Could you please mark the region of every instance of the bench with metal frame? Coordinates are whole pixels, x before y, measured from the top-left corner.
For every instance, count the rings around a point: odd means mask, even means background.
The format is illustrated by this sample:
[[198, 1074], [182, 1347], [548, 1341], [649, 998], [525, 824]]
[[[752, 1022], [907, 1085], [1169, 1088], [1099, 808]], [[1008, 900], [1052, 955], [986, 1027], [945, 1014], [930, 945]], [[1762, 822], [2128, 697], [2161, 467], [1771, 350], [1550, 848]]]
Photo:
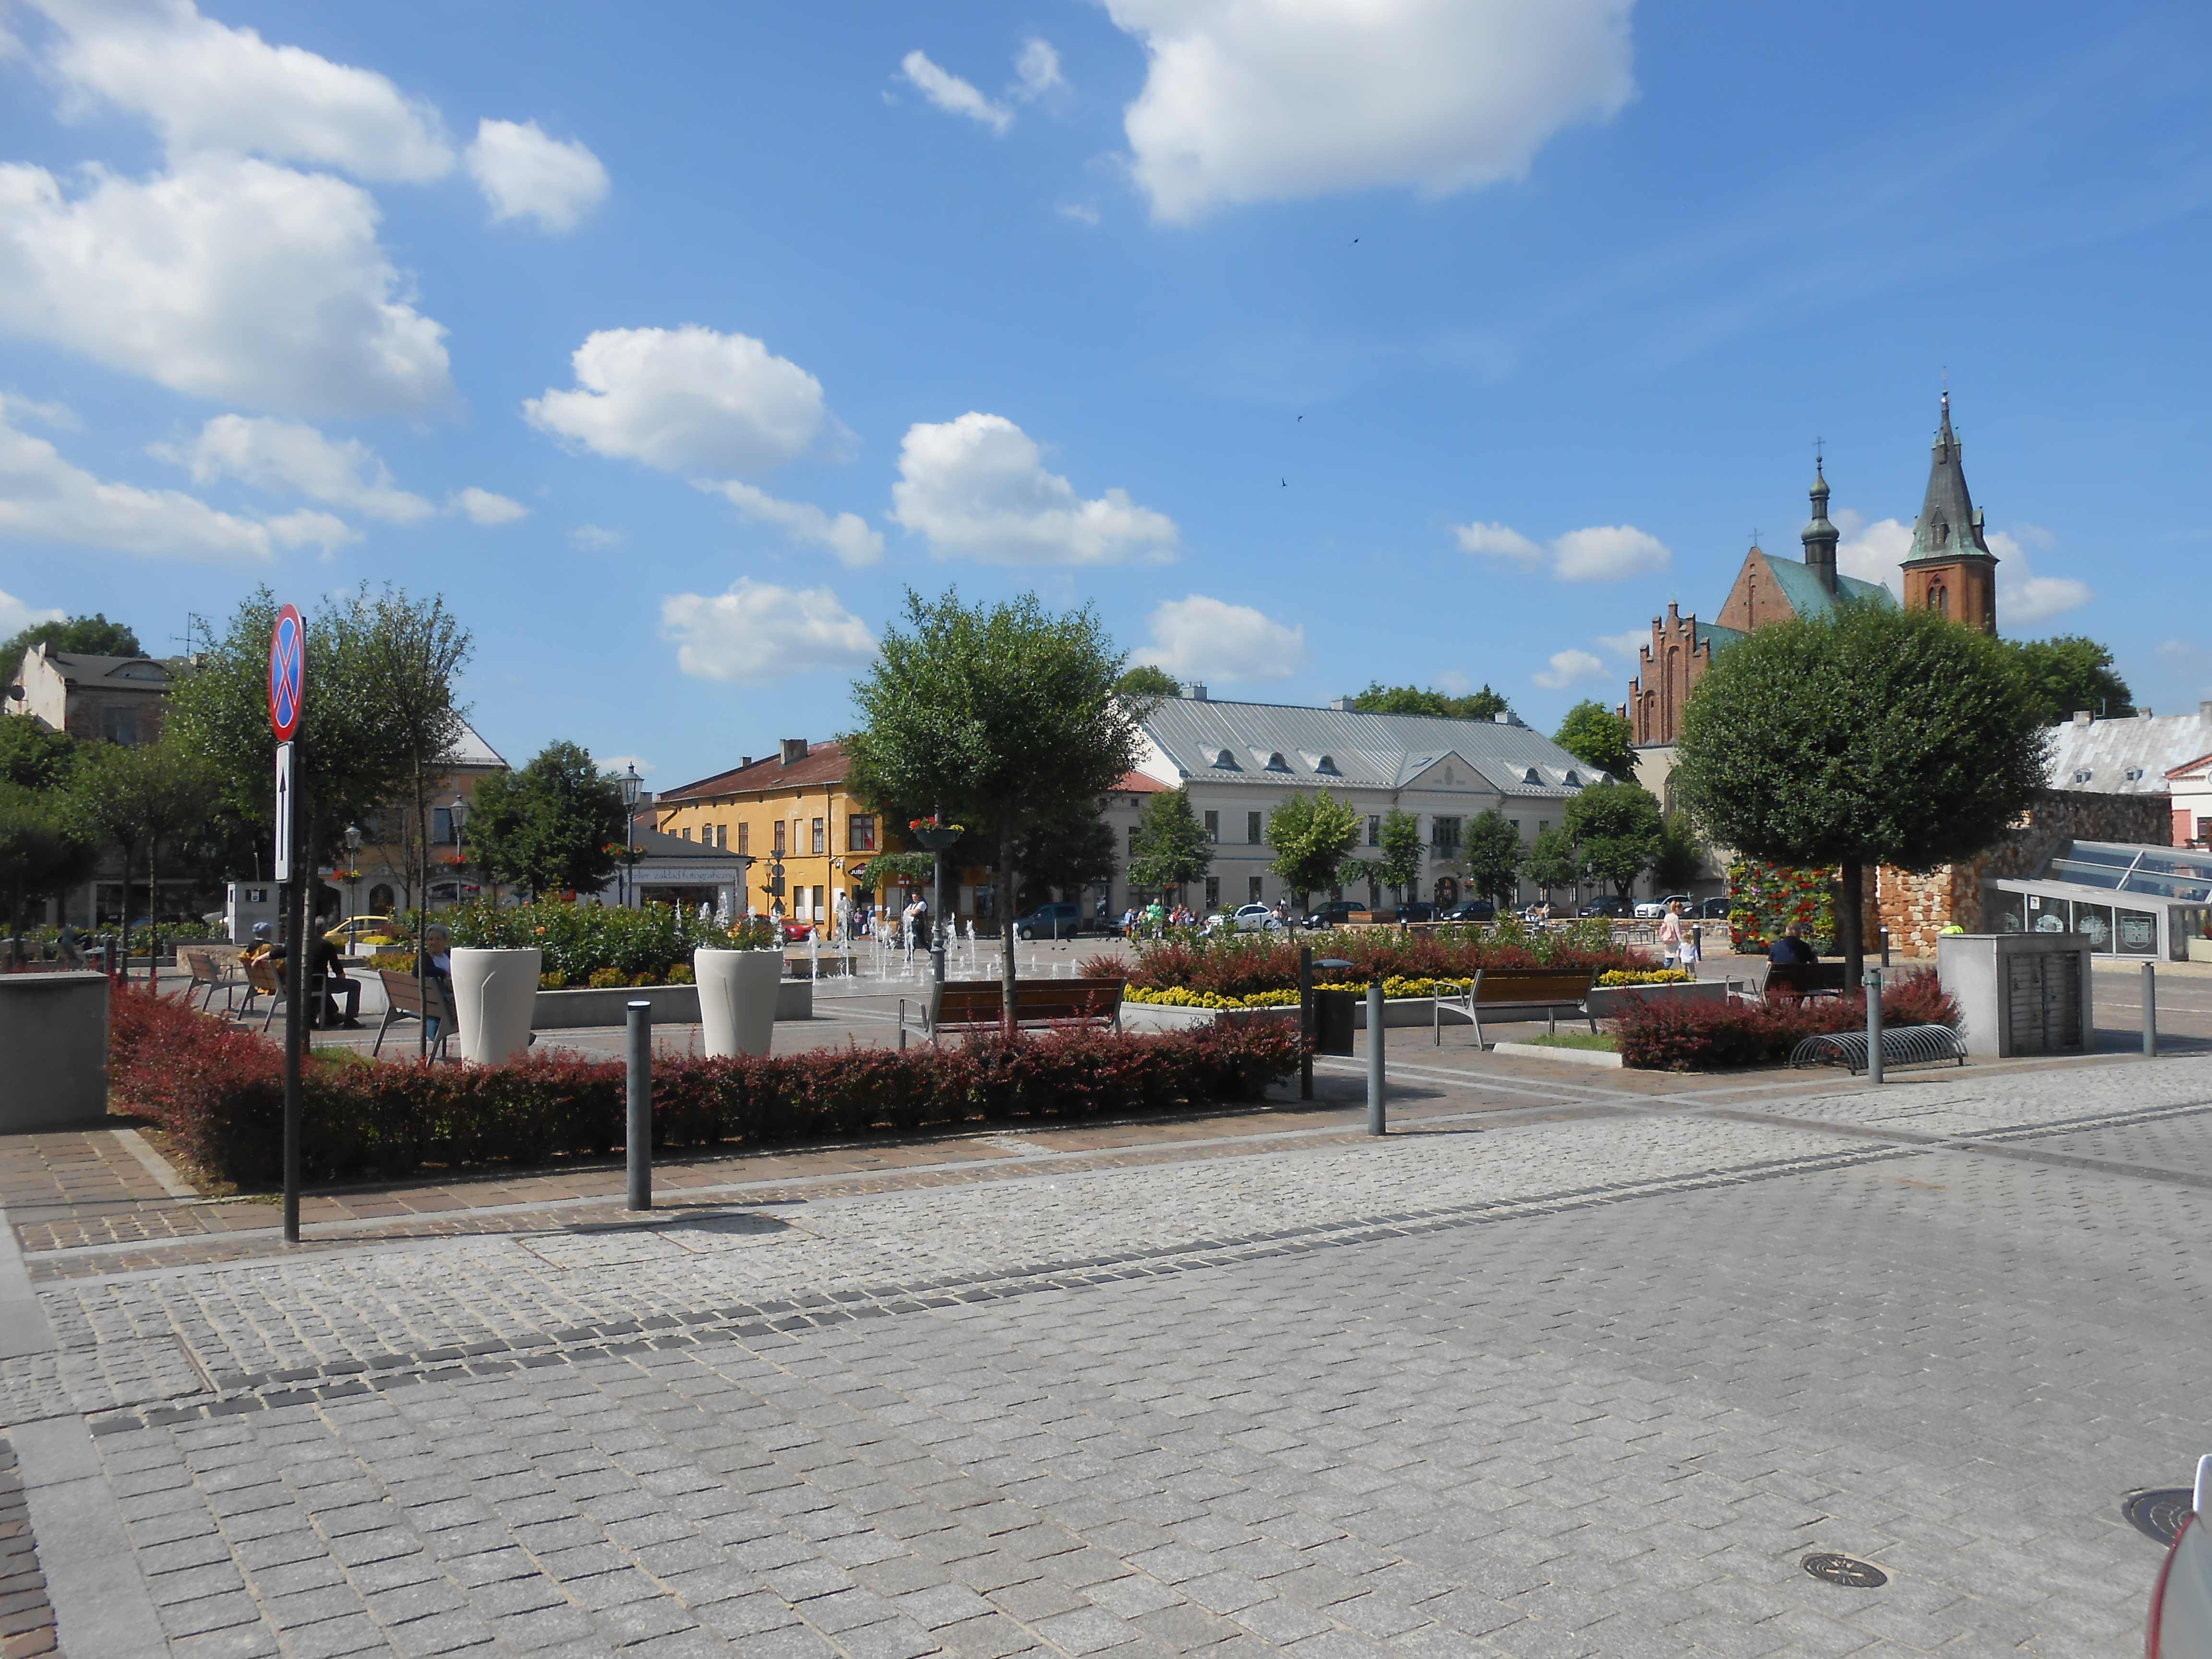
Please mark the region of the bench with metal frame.
[[1588, 996], [1597, 978], [1595, 969], [1539, 968], [1522, 969], [1478, 969], [1463, 995], [1437, 994], [1432, 1000], [1432, 1024], [1436, 1044], [1441, 1047], [1441, 1021], [1445, 1012], [1468, 1018], [1474, 1027], [1478, 1048], [1485, 1045], [1481, 1020], [1484, 1014], [1544, 1013], [1549, 1032], [1556, 1032], [1556, 1018], [1561, 1011], [1585, 1018], [1595, 1035], [1597, 1023], [1586, 1006]]
[[289, 994], [281, 973], [281, 958], [265, 955], [256, 958], [241, 959], [247, 994], [236, 1012], [240, 1019], [249, 1018], [256, 998], [265, 996], [270, 1000], [264, 1013], [263, 1030], [267, 1030], [279, 1003], [287, 1000]]
[[441, 1058], [456, 1026], [450, 1000], [441, 981], [433, 977], [418, 981], [412, 974], [379, 969], [377, 973], [384, 991], [386, 1006], [371, 1054], [377, 1058], [386, 1035], [394, 1024], [405, 1020], [428, 1018], [439, 1022], [436, 1035], [429, 1040], [428, 1053], [431, 1058]]
[[240, 969], [234, 952], [224, 960], [219, 960], [217, 953], [203, 948], [183, 947], [179, 954], [191, 977], [186, 992], [187, 1002], [194, 994], [200, 994], [203, 1012], [211, 1009], [212, 996], [219, 989], [225, 993], [227, 1011], [234, 1006], [236, 990], [248, 983], [246, 976]]
[[1770, 967], [1761, 994], [1765, 1000], [1799, 1000], [1810, 996], [1841, 996], [1844, 989], [1845, 963], [1839, 961], [1799, 963], [1774, 963]]
[[[1108, 1025], [1119, 1031], [1125, 981], [1116, 979], [1017, 980], [1013, 1023], [1017, 1027], [1076, 1024]], [[922, 1012], [922, 1029], [934, 1042], [947, 1032], [980, 1032], [1004, 1028], [1003, 984], [994, 981], [933, 981]]]

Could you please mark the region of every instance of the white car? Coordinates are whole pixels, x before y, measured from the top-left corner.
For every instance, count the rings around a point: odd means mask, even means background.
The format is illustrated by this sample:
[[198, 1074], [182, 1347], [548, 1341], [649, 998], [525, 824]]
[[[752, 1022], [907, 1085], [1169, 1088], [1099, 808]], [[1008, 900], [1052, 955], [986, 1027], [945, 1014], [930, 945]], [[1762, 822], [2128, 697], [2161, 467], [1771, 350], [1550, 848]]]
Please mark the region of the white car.
[[1244, 932], [1277, 931], [1284, 925], [1268, 905], [1255, 902], [1243, 905], [1232, 913], [1217, 912], [1207, 919], [1205, 927], [1208, 933], [1228, 931]]
[[2212, 1503], [2212, 1455], [2200, 1460], [2192, 1493], [2192, 1510], [2177, 1532], [2155, 1585], [2148, 1618], [2146, 1646], [2147, 1659], [2204, 1659], [2212, 1655], [2212, 1534], [2207, 1531], [2206, 1507]]
[[1686, 916], [1691, 912], [1692, 900], [1687, 894], [1677, 894], [1641, 902], [1636, 904], [1633, 914], [1637, 920], [1658, 920], [1665, 915], [1670, 905], [1678, 902], [1683, 906]]

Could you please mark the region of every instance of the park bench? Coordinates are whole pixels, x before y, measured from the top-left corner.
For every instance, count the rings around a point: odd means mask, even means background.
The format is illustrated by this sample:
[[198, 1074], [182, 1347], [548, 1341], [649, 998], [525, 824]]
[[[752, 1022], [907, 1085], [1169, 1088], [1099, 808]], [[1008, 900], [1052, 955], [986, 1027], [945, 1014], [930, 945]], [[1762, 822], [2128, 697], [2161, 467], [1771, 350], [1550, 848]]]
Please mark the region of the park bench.
[[200, 995], [203, 1012], [210, 1009], [213, 995], [218, 989], [225, 993], [227, 1011], [234, 1005], [236, 989], [248, 983], [246, 977], [240, 970], [234, 953], [226, 959], [208, 950], [186, 947], [179, 954], [191, 977], [186, 994], [187, 1002], [195, 993]]
[[1585, 1018], [1595, 1034], [1596, 1021], [1587, 1011], [1586, 1000], [1597, 975], [1594, 969], [1541, 968], [1527, 969], [1478, 969], [1467, 991], [1458, 997], [1438, 994], [1433, 1000], [1432, 1018], [1436, 1043], [1440, 1047], [1442, 1015], [1448, 1012], [1468, 1018], [1474, 1026], [1478, 1048], [1483, 1045], [1482, 1017], [1486, 1012], [1492, 1016], [1544, 1013], [1549, 1031], [1556, 1031], [1556, 1017], [1561, 1010]]
[[1797, 964], [1775, 963], [1770, 967], [1762, 993], [1765, 1000], [1796, 1000], [1810, 996], [1840, 996], [1843, 991], [1845, 964], [1841, 960]]
[[378, 1056], [386, 1033], [394, 1024], [409, 1019], [434, 1018], [438, 1023], [437, 1035], [429, 1042], [429, 1057], [440, 1058], [457, 1025], [449, 999], [441, 982], [433, 977], [418, 981], [413, 975], [388, 969], [377, 969], [387, 1005], [371, 1055]]
[[[1119, 979], [1017, 980], [1013, 1024], [1017, 1026], [1078, 1024], [1109, 1025], [1118, 1031], [1125, 982]], [[932, 982], [923, 1012], [923, 1028], [934, 1042], [946, 1032], [995, 1030], [1004, 1027], [1003, 986], [999, 981]]]

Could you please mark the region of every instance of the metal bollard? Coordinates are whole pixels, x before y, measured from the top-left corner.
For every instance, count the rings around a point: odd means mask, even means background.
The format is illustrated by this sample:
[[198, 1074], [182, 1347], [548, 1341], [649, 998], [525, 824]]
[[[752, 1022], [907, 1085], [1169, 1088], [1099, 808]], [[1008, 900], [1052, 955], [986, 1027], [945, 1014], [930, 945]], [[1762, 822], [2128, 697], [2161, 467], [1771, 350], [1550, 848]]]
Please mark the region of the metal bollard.
[[1884, 1081], [1882, 1048], [1882, 971], [1876, 968], [1865, 975], [1867, 998], [1869, 1050], [1868, 1073], [1869, 1083], [1880, 1086]]
[[908, 1032], [906, 1021], [907, 999], [900, 998], [898, 1007], [898, 1044], [901, 1053], [905, 1052], [908, 1047]]
[[1879, 929], [1881, 965], [1886, 970], [1891, 964], [1891, 941], [1890, 930], [1885, 926]]
[[627, 1003], [627, 1120], [626, 1123], [627, 1207], [635, 1212], [652, 1209], [651, 1133], [652, 1130], [652, 1069], [651, 1002], [642, 999]]
[[1387, 1132], [1385, 1102], [1385, 1020], [1383, 985], [1379, 979], [1370, 982], [1367, 998], [1369, 1044], [1367, 1080], [1368, 1132], [1372, 1135], [1384, 1135]]
[[1298, 981], [1301, 1040], [1299, 1098], [1310, 1101], [1313, 1097], [1312, 1048], [1315, 1034], [1312, 971], [1313, 954], [1310, 947], [1300, 947]]
[[2145, 961], [2142, 965], [2142, 994], [2143, 1008], [2143, 1052], [2146, 1058], [2156, 1058], [2158, 1054], [2158, 1039], [2155, 998], [2155, 969], [2154, 962]]

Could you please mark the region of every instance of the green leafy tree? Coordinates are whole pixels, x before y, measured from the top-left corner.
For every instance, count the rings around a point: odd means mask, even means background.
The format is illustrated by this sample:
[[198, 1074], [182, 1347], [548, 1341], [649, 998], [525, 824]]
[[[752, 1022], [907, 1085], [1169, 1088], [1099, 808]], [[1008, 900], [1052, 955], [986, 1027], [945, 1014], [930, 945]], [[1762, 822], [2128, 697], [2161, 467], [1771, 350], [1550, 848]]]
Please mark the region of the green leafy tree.
[[1313, 891], [1337, 884], [1363, 825], [1363, 817], [1325, 789], [1294, 791], [1268, 816], [1266, 842], [1274, 854], [1270, 868], [1299, 899], [1302, 909]]
[[1562, 825], [1540, 831], [1530, 846], [1523, 860], [1522, 873], [1543, 893], [1574, 886], [1583, 878], [1583, 860], [1571, 834]]
[[1214, 848], [1184, 790], [1177, 787], [1152, 795], [1141, 815], [1129, 858], [1130, 881], [1139, 888], [1159, 893], [1201, 883], [1210, 871]]
[[1419, 882], [1426, 863], [1426, 851], [1417, 816], [1395, 808], [1385, 815], [1379, 836], [1380, 857], [1372, 863], [1381, 881], [1401, 890], [1406, 901], [1418, 900]]
[[1656, 880], [1668, 891], [1685, 890], [1705, 872], [1707, 849], [1697, 836], [1694, 826], [1686, 813], [1677, 811], [1663, 817], [1661, 838], [1653, 854], [1651, 867]]
[[1181, 696], [1182, 686], [1176, 678], [1157, 665], [1141, 664], [1129, 668], [1120, 676], [1115, 689], [1126, 696], [1151, 702]]
[[212, 770], [197, 750], [167, 733], [157, 743], [131, 747], [100, 742], [87, 745], [72, 777], [70, 793], [80, 825], [92, 836], [118, 847], [124, 858], [124, 933], [131, 933], [130, 876], [138, 847], [147, 850], [147, 914], [153, 930], [153, 951], [159, 952], [159, 879], [163, 848], [173, 848], [198, 826], [217, 803], [217, 788]]
[[478, 859], [494, 878], [541, 898], [564, 891], [591, 892], [604, 887], [617, 866], [625, 836], [620, 781], [600, 769], [582, 746], [562, 740], [550, 744], [518, 771], [484, 777], [471, 799], [466, 833]]
[[[67, 799], [58, 791], [33, 789], [11, 781], [0, 781], [0, 890], [8, 893], [13, 960], [21, 961], [26, 905], [90, 877], [99, 848], [69, 814]], [[30, 724], [11, 720], [1, 724]]]
[[1827, 616], [1762, 627], [1719, 653], [1686, 707], [1677, 756], [1676, 791], [1705, 835], [1752, 859], [1797, 866], [1841, 867], [1840, 929], [1849, 986], [1861, 982], [1864, 872], [1869, 863], [1923, 872], [1986, 851], [2045, 787], [2045, 741], [2037, 691], [2013, 648], [1925, 611], [1848, 604]]
[[1366, 689], [1348, 699], [1352, 708], [1364, 712], [1406, 714], [1488, 721], [1508, 711], [1508, 702], [1486, 684], [1474, 693], [1457, 695], [1410, 686], [1385, 687], [1378, 681], [1371, 681]]
[[1477, 892], [1502, 906], [1509, 903], [1526, 856], [1518, 830], [1498, 811], [1492, 808], [1473, 818], [1466, 827], [1459, 862]]
[[[1019, 891], [1018, 847], [1024, 835], [1109, 793], [1137, 762], [1139, 742], [1129, 703], [1116, 690], [1125, 664], [1092, 609], [1051, 614], [1031, 594], [996, 605], [963, 606], [954, 590], [933, 601], [908, 590], [904, 625], [887, 628], [877, 659], [852, 689], [861, 726], [843, 738], [854, 786], [868, 799], [923, 803], [988, 834], [998, 848], [1000, 889], [1010, 896]], [[1017, 952], [1002, 951], [1005, 1010], [1013, 1014]]]
[[110, 621], [99, 612], [88, 617], [73, 617], [36, 623], [20, 630], [0, 646], [0, 678], [15, 674], [24, 653], [43, 643], [53, 653], [102, 656], [136, 657], [145, 654], [137, 636], [127, 625]]
[[1567, 802], [1564, 827], [1575, 845], [1583, 869], [1591, 878], [1610, 884], [1620, 898], [1628, 898], [1635, 879], [1651, 866], [1664, 837], [1663, 817], [1656, 797], [1634, 783], [1616, 782], [1588, 786]]
[[1631, 743], [1632, 727], [1627, 719], [1593, 700], [1583, 700], [1568, 711], [1553, 740], [1589, 767], [1611, 775], [1616, 781], [1633, 781], [1636, 761]]
[[1054, 890], [1076, 897], [1085, 886], [1110, 881], [1118, 864], [1116, 838], [1113, 826], [1102, 818], [1096, 800], [1081, 803], [1060, 817], [1037, 824], [1024, 836], [1015, 856], [1024, 881], [1018, 905], [1024, 909], [1048, 900]]
[[0, 716], [0, 781], [33, 791], [52, 791], [64, 787], [76, 763], [77, 746], [66, 734], [52, 730], [33, 718]]
[[2129, 686], [2113, 668], [2113, 655], [2108, 648], [2084, 636], [2067, 635], [2045, 640], [2010, 642], [2034, 690], [2040, 723], [2047, 726], [2064, 722], [2075, 712], [2085, 710], [2100, 718], [2123, 718], [2136, 714]]

